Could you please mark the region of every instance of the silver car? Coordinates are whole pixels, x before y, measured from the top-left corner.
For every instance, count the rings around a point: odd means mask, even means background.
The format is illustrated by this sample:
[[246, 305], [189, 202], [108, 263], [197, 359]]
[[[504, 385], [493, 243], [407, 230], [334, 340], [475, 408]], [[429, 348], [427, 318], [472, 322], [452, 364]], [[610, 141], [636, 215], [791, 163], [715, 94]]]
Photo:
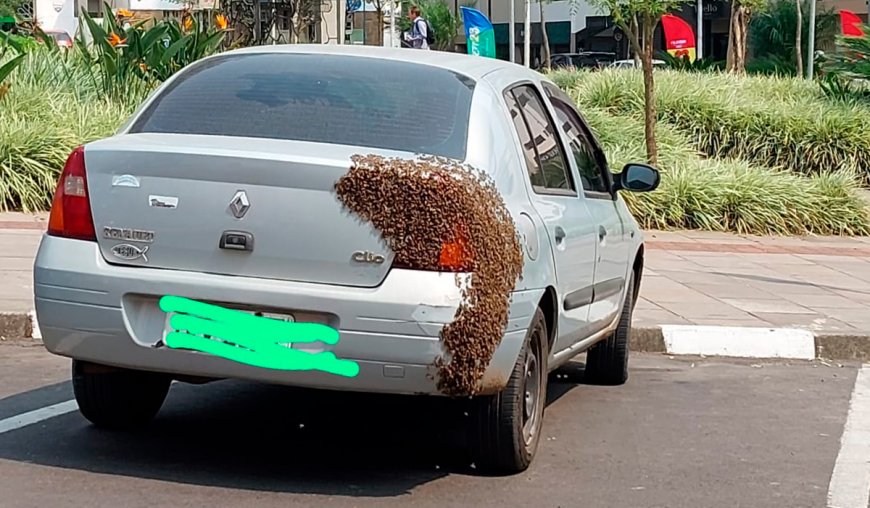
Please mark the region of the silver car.
[[[155, 92], [116, 135], [78, 148], [70, 156], [58, 183], [50, 220], [35, 261], [35, 305], [46, 349], [73, 359], [73, 388], [82, 415], [98, 426], [121, 427], [144, 423], [157, 413], [173, 380], [197, 382], [233, 378], [325, 389], [402, 394], [439, 395], [433, 364], [443, 353], [438, 333], [454, 318], [461, 297], [454, 272], [411, 270], [393, 266], [393, 256], [376, 230], [347, 213], [336, 198], [333, 184], [348, 171], [351, 156], [359, 153], [404, 157], [428, 154], [460, 160], [487, 172], [494, 180], [521, 235], [526, 263], [512, 295], [507, 328], [470, 404], [476, 415], [469, 431], [478, 466], [518, 472], [530, 464], [540, 437], [548, 373], [587, 349], [585, 380], [603, 385], [626, 382], [630, 323], [645, 260], [641, 232], [617, 191], [653, 191], [660, 181], [657, 170], [638, 163], [612, 175], [599, 144], [568, 96], [540, 74], [508, 62], [455, 54], [366, 47], [290, 45], [243, 49], [204, 59], [178, 72]], [[167, 294], [280, 319], [324, 324], [340, 331], [340, 343], [329, 348], [338, 357], [358, 362], [359, 374], [352, 378], [316, 371], [263, 368], [200, 352], [162, 347], [168, 321], [158, 302]]]

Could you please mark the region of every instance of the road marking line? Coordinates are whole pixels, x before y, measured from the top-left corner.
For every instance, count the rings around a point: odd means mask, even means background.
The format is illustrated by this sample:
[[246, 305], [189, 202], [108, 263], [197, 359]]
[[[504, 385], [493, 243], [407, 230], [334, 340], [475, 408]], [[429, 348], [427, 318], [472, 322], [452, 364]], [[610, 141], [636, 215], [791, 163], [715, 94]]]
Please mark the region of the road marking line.
[[663, 325], [662, 331], [667, 353], [681, 355], [696, 355], [761, 358], [815, 359], [815, 339], [812, 331], [799, 329], [703, 326]]
[[48, 406], [0, 420], [0, 434], [21, 428], [30, 425], [58, 416], [72, 412], [79, 408], [75, 400], [69, 400], [61, 403]]
[[841, 440], [839, 453], [835, 463], [828, 492], [827, 508], [867, 508], [870, 501], [870, 365], [865, 365], [858, 373], [852, 394], [848, 413]]

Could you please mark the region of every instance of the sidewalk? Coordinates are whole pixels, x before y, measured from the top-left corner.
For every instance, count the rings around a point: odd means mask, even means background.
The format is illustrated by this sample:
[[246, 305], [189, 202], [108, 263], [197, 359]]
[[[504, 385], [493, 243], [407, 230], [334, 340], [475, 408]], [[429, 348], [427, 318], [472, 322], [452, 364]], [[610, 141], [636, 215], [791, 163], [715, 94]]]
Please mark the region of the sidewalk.
[[[634, 320], [635, 328], [651, 329], [666, 325], [680, 325], [773, 328], [794, 328], [866, 342], [870, 352], [870, 238], [792, 237], [744, 237], [735, 235], [703, 232], [654, 232], [646, 232], [645, 274]], [[23, 327], [29, 326], [28, 312], [33, 309], [31, 264], [47, 220], [44, 214], [38, 217], [19, 214], [0, 214], [0, 337], [28, 332]]]
[[870, 238], [792, 237], [742, 237], [734, 235], [702, 232], [647, 232], [646, 270], [635, 319], [637, 325], [657, 325], [664, 324], [802, 328], [827, 333], [870, 335]]

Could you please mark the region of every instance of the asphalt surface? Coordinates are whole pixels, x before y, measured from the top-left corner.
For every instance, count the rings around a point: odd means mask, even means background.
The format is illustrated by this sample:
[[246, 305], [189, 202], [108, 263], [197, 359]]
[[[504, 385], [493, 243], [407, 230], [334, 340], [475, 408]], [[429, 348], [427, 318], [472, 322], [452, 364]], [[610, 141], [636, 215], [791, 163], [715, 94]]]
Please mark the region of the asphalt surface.
[[[465, 415], [463, 402], [405, 397], [359, 396], [226, 381], [197, 386], [175, 383], [161, 413], [149, 427], [125, 433], [94, 430], [76, 411], [0, 434], [0, 507], [239, 506], [250, 503], [267, 507], [325, 506], [626, 507], [824, 507], [857, 370], [855, 365], [828, 365], [818, 362], [767, 362], [637, 355], [632, 358], [631, 380], [622, 387], [599, 387], [582, 384], [582, 363], [574, 363], [552, 376], [541, 445], [534, 465], [526, 473], [505, 477], [482, 476], [465, 456], [461, 428]], [[45, 353], [41, 348], [0, 345], [0, 420], [72, 398], [68, 361]]]

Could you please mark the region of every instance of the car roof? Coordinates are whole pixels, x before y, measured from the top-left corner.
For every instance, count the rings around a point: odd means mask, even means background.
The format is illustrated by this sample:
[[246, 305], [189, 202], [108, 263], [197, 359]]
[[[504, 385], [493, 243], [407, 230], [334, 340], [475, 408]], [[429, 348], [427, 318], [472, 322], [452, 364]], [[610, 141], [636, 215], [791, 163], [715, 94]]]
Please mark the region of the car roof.
[[502, 60], [449, 52], [417, 50], [408, 48], [389, 48], [374, 46], [352, 45], [292, 44], [261, 46], [244, 48], [221, 53], [222, 55], [237, 54], [303, 54], [353, 56], [421, 64], [436, 67], [455, 72], [476, 80], [483, 80], [487, 74], [501, 70], [516, 74], [517, 78], [541, 78], [540, 74], [523, 66]]

